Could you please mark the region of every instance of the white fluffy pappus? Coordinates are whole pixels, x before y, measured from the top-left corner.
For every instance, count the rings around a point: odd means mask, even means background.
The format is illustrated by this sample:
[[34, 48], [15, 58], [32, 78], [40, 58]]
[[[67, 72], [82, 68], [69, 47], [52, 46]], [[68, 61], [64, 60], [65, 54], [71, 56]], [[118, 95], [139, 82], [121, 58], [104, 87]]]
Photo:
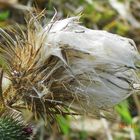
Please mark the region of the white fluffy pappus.
[[[27, 91], [23, 90], [24, 92], [24, 96], [34, 97], [39, 98], [43, 97], [44, 105], [46, 101], [52, 100], [59, 105], [64, 105], [71, 109], [78, 111], [79, 113], [83, 113], [83, 112], [91, 114], [99, 115], [100, 110], [107, 110], [113, 107], [120, 102], [139, 90], [140, 85], [140, 81], [137, 74], [138, 68], [137, 64], [140, 60], [140, 56], [138, 52], [134, 42], [130, 39], [104, 31], [96, 30], [89, 29], [78, 24], [79, 17], [73, 17], [62, 20], [57, 21], [53, 21], [46, 25], [42, 27], [39, 22], [34, 22], [36, 28], [33, 34], [28, 33], [28, 37], [27, 41], [33, 48], [28, 49], [28, 51], [35, 50], [39, 50], [34, 58], [36, 61], [35, 68], [30, 69], [30, 77], [26, 78], [30, 81], [26, 86], [24, 82], [24, 85]], [[34, 64], [30, 63], [28, 64], [26, 60], [19, 60], [24, 62], [24, 66], [20, 65], [19, 69], [12, 69], [13, 73], [16, 75], [14, 72], [21, 74], [26, 71], [27, 73], [27, 66]], [[31, 73], [35, 73], [39, 75], [34, 82], [29, 78], [32, 77]], [[24, 51], [19, 55], [22, 55], [26, 52]], [[28, 59], [30, 53], [26, 55]], [[18, 78], [24, 78], [19, 76]], [[13, 77], [8, 79], [14, 79]], [[29, 91], [31, 93], [29, 96]], [[18, 50], [18, 52], [22, 50]], [[35, 70], [39, 69], [39, 71]], [[37, 94], [33, 93], [36, 92]]]

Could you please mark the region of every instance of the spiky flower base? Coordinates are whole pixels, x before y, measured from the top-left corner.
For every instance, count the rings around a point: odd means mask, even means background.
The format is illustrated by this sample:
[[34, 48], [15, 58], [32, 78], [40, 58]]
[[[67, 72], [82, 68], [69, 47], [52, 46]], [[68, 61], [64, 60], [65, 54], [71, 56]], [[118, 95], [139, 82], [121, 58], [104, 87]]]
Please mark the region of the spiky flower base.
[[11, 117], [1, 117], [0, 120], [0, 139], [3, 140], [19, 140], [17, 139], [24, 140], [28, 140], [29, 138], [29, 134], [26, 133], [24, 126], [19, 120], [16, 120]]

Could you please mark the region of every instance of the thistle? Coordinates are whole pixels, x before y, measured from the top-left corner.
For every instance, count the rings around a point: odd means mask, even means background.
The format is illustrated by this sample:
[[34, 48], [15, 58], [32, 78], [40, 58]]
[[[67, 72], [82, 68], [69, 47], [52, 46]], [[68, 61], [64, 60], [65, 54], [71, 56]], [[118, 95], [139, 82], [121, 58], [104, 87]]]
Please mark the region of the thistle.
[[[20, 116], [20, 115], [13, 113], [15, 114], [10, 114], [8, 111], [6, 115], [5, 112], [0, 118], [0, 136], [1, 140], [15, 140], [19, 139], [24, 140], [29, 140], [30, 134], [31, 136], [32, 131], [31, 129], [26, 126], [25, 125], [22, 120]], [[28, 130], [30, 129], [30, 131]]]
[[[100, 110], [108, 110], [128, 97], [133, 93], [139, 90], [139, 79], [137, 75], [138, 68], [137, 63], [140, 59], [139, 54], [134, 43], [131, 39], [126, 38], [103, 31], [87, 29], [79, 24], [79, 17], [73, 17], [58, 21], [53, 19], [48, 23], [43, 26], [40, 18], [44, 16], [42, 13], [36, 16], [32, 14], [27, 22], [27, 30], [25, 31], [18, 26], [18, 33], [16, 30], [17, 28], [12, 30], [12, 35], [1, 29], [1, 34], [6, 43], [1, 44], [0, 52], [0, 56], [4, 63], [3, 70], [4, 71], [2, 83], [3, 88], [2, 95], [6, 106], [19, 110], [22, 108], [27, 109], [33, 112], [35, 118], [42, 117], [47, 120], [55, 119], [56, 114], [61, 114], [61, 115], [78, 113], [79, 114], [89, 114], [100, 115]], [[4, 86], [6, 81], [8, 86]]]

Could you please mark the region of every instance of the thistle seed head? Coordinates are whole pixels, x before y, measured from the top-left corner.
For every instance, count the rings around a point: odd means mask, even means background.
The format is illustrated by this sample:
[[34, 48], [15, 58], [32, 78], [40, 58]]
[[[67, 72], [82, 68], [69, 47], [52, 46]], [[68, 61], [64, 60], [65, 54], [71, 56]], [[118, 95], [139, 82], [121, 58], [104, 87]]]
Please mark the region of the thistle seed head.
[[78, 24], [79, 17], [73, 17], [58, 21], [52, 20], [48, 23], [42, 26], [40, 20], [43, 14], [35, 15], [31, 14], [30, 20], [27, 21], [27, 30], [25, 31], [19, 27], [20, 33], [13, 29], [14, 35], [13, 37], [5, 31], [1, 29], [1, 36], [5, 39], [5, 43], [0, 45], [0, 56], [6, 66], [4, 68], [3, 83], [8, 82], [8, 86], [3, 89], [3, 95], [6, 105], [17, 109], [23, 108], [27, 108], [33, 112], [35, 117], [42, 116], [48, 119], [53, 118], [57, 114], [72, 114], [72, 110], [81, 114], [92, 114], [99, 115], [100, 110], [108, 110], [138, 90], [134, 88], [134, 84], [139, 87], [140, 82], [137, 73], [138, 70], [137, 63], [140, 59], [139, 54], [134, 43], [131, 39], [126, 38], [103, 31], [88, 29]]

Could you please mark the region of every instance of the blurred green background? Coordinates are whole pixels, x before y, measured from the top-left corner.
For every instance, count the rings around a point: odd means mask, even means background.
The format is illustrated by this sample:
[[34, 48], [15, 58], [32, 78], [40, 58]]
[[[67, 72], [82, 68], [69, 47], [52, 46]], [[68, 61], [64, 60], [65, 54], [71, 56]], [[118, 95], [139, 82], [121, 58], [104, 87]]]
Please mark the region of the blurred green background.
[[[140, 47], [140, 0], [34, 0], [0, 0], [0, 27], [4, 29], [8, 27], [12, 27], [15, 23], [19, 23], [23, 28], [25, 27], [24, 14], [27, 10], [32, 9], [32, 5], [34, 7], [39, 11], [46, 9], [46, 22], [50, 20], [53, 16], [56, 10], [57, 12], [57, 18], [60, 19], [73, 16], [81, 15], [80, 23], [89, 28], [100, 30], [104, 30], [130, 38], [134, 40], [139, 51]], [[115, 120], [111, 119], [90, 118], [77, 116], [70, 117], [70, 116], [63, 117], [59, 116], [57, 117], [57, 121], [60, 127], [59, 131], [55, 131], [55, 125], [53, 131], [48, 131], [44, 128], [42, 123], [40, 122], [38, 133], [38, 135], [36, 139], [41, 140], [51, 139], [62, 140], [113, 140], [140, 140], [140, 96], [137, 95], [132, 96], [126, 101], [115, 107], [116, 112]]]

